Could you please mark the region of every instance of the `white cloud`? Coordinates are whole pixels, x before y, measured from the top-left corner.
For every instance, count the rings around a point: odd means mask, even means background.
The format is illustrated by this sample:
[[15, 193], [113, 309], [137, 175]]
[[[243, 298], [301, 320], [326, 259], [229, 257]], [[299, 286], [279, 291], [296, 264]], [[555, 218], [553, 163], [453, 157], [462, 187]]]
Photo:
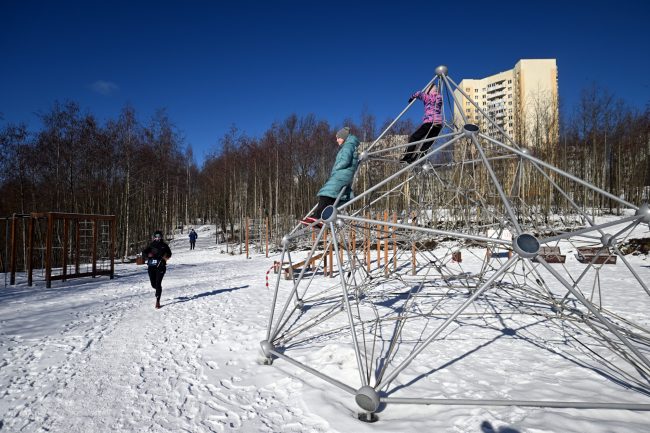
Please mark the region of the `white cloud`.
[[102, 95], [110, 95], [114, 93], [119, 90], [119, 86], [113, 82], [101, 80], [96, 80], [98, 81], [93, 82], [90, 86], [93, 91]]

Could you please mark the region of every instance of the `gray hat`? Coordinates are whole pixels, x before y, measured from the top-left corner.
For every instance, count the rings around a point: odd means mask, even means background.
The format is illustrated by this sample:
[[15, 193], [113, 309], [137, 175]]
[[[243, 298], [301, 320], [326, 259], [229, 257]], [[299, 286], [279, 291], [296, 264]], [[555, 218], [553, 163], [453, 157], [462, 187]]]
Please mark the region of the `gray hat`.
[[345, 127], [341, 129], [336, 133], [336, 138], [340, 138], [344, 140], [346, 140], [350, 132], [350, 128], [349, 127]]

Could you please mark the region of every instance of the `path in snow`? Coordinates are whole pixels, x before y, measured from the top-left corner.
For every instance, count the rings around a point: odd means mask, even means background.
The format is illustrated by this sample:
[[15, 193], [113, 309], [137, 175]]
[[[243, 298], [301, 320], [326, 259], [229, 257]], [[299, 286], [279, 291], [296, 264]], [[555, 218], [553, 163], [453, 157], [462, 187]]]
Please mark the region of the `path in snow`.
[[280, 431], [332, 431], [327, 422], [300, 409], [302, 402], [292, 397], [292, 391], [302, 387], [300, 383], [271, 368], [259, 364], [259, 342], [268, 316], [257, 308], [269, 304], [269, 294], [259, 262], [221, 254], [206, 236], [201, 236], [194, 251], [185, 251], [185, 243], [172, 245], [174, 254], [163, 282], [162, 310], [153, 309], [155, 299], [143, 266], [120, 265], [115, 279], [100, 278], [53, 284], [53, 289], [9, 288], [0, 308], [2, 330], [0, 334], [0, 431], [58, 431], [62, 432], [117, 431]]

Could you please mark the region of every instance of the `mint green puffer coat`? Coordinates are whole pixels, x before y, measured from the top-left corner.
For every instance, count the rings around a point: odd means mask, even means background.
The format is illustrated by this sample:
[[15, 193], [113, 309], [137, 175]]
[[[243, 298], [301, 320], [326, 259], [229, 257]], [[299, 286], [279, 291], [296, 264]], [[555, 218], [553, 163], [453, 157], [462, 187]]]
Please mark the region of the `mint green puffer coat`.
[[342, 196], [340, 203], [350, 200], [351, 190], [351, 185], [358, 163], [358, 153], [357, 149], [359, 145], [359, 139], [355, 136], [350, 134], [340, 148], [337, 154], [329, 179], [319, 191], [317, 195], [336, 198], [343, 187], [347, 186], [346, 190]]

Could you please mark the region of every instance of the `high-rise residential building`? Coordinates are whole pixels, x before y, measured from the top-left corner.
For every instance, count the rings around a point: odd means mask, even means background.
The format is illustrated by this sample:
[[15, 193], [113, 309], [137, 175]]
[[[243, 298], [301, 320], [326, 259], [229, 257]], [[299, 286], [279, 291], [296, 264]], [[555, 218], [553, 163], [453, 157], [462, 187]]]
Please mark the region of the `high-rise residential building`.
[[[454, 119], [457, 124], [472, 123], [479, 125], [487, 134], [496, 135], [502, 129], [520, 145], [534, 147], [538, 147], [557, 142], [559, 133], [557, 64], [555, 59], [522, 59], [517, 62], [513, 69], [502, 72], [480, 79], [463, 79], [458, 86], [471, 98], [471, 102], [464, 97], [458, 89], [454, 92], [458, 101], [462, 101], [462, 107], [455, 106]], [[482, 110], [495, 121], [496, 125], [486, 121], [480, 110]]]

